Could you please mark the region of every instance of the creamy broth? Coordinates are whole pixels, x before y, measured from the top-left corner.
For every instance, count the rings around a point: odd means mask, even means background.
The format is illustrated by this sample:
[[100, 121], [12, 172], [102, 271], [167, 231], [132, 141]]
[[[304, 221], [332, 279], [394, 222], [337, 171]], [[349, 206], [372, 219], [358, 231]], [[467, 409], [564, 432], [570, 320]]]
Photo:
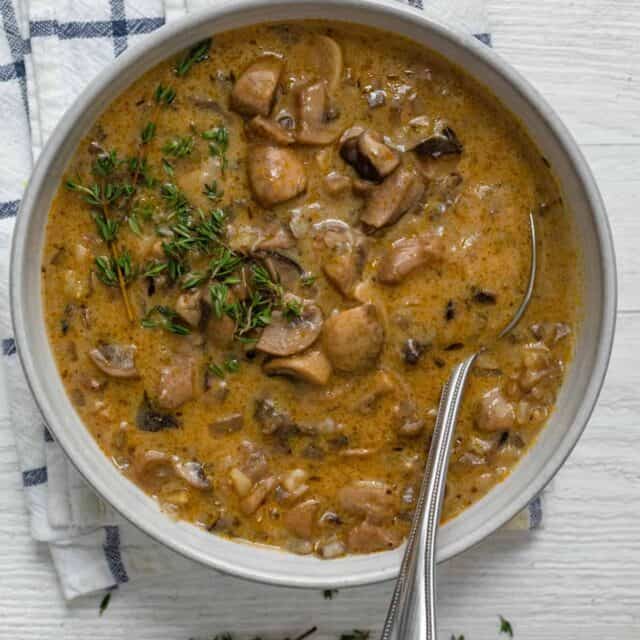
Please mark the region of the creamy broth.
[[536, 292], [519, 328], [478, 357], [457, 427], [447, 484], [443, 518], [453, 518], [505, 478], [536, 439], [553, 407], [575, 344], [581, 284], [574, 228], [547, 163], [512, 116], [477, 84], [435, 54], [399, 37], [351, 25], [303, 22], [284, 25], [265, 25], [225, 33], [150, 70], [107, 108], [77, 149], [50, 210], [43, 264], [46, 319], [51, 345], [71, 401], [100, 446], [118, 468], [172, 514], [215, 533], [326, 557], [397, 547], [408, 531], [443, 382], [460, 359], [495, 339], [523, 298], [530, 260], [528, 214], [534, 212], [539, 236]]

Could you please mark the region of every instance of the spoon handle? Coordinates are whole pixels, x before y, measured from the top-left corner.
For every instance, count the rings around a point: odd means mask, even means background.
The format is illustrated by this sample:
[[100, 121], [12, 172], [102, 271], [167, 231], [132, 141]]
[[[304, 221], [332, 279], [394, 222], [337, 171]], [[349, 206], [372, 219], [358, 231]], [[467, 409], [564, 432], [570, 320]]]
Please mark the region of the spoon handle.
[[399, 575], [384, 625], [381, 640], [437, 640], [435, 602], [435, 551], [438, 528], [445, 487], [450, 450], [457, 419], [468, 377], [478, 353], [474, 353], [455, 367], [443, 388], [436, 421], [419, 496]]

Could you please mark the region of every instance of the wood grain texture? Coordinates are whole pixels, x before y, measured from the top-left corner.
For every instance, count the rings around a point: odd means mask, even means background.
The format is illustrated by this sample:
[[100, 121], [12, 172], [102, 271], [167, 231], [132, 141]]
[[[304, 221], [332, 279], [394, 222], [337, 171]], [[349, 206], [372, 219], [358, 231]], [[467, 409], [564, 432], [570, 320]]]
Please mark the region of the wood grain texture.
[[[532, 535], [501, 532], [440, 569], [440, 637], [448, 639], [452, 633], [464, 633], [467, 640], [497, 639], [497, 614], [512, 620], [517, 640], [635, 640], [640, 637], [640, 437], [640, 171], [640, 2], [636, 0], [489, 0], [495, 47], [542, 91], [575, 134], [593, 168], [606, 201], [614, 231], [620, 271], [620, 315], [613, 359], [601, 400], [586, 433], [555, 481], [545, 514], [547, 528]], [[0, 429], [0, 639], [40, 640], [57, 637], [73, 640], [127, 638], [141, 640], [209, 638], [224, 630], [234, 631], [241, 639], [260, 632], [273, 639], [319, 625], [318, 639], [329, 639], [352, 627], [380, 630], [391, 585], [341, 591], [333, 600], [325, 600], [321, 593], [271, 588], [216, 576], [198, 567], [189, 575], [176, 575], [126, 587], [115, 593], [103, 618], [98, 616], [99, 595], [64, 605], [45, 549], [29, 539], [11, 433]]]

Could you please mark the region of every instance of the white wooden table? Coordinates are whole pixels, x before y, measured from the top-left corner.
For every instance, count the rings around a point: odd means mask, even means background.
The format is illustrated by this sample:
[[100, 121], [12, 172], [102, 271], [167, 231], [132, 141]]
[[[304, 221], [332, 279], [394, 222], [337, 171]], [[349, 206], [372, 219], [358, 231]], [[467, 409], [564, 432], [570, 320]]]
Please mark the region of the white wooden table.
[[[500, 533], [440, 569], [441, 638], [463, 633], [467, 640], [497, 639], [497, 615], [502, 614], [512, 622], [517, 640], [628, 640], [640, 638], [640, 290], [640, 0], [488, 0], [495, 47], [542, 91], [573, 131], [592, 166], [605, 197], [614, 232], [619, 263], [620, 291], [617, 338], [608, 378], [597, 409], [582, 440], [556, 480], [545, 512], [546, 529], [533, 535]], [[61, 598], [46, 549], [30, 541], [11, 433], [0, 432], [0, 638], [15, 640], [62, 638], [70, 640], [132, 638], [139, 640], [210, 638], [227, 629], [243, 639], [258, 634], [280, 639], [282, 631], [294, 636], [314, 624], [320, 628], [314, 639], [329, 639], [354, 628], [370, 629], [374, 639], [384, 616], [391, 585], [340, 591], [332, 600], [324, 600], [322, 593], [272, 588], [215, 576], [200, 568], [193, 575], [168, 577], [126, 587], [115, 592], [104, 616], [98, 617], [99, 596], [88, 597], [67, 605]]]

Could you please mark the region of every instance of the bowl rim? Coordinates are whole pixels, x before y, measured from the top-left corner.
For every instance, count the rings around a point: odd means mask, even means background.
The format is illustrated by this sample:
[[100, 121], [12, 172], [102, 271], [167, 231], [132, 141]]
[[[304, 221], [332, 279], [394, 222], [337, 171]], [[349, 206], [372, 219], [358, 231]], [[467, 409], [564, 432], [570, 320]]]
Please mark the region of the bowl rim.
[[[571, 161], [572, 168], [589, 204], [601, 260], [603, 298], [600, 316], [601, 327], [591, 378], [585, 388], [579, 416], [569, 428], [559, 447], [547, 459], [535, 479], [501, 510], [499, 518], [488, 519], [469, 534], [451, 542], [444, 553], [438, 552], [438, 561], [443, 561], [473, 547], [516, 515], [542, 490], [560, 468], [577, 443], [593, 411], [603, 384], [611, 353], [615, 331], [617, 296], [617, 276], [612, 234], [603, 201], [587, 163], [571, 134], [542, 96], [513, 68], [494, 51], [470, 35], [441, 20], [428, 9], [421, 10], [399, 3], [390, 3], [383, 0], [225, 0], [212, 7], [172, 23], [147, 36], [145, 42], [125, 51], [82, 91], [53, 131], [34, 168], [22, 200], [12, 239], [10, 276], [10, 306], [18, 355], [34, 399], [64, 452], [91, 486], [126, 519], [157, 541], [188, 558], [235, 576], [277, 585], [314, 588], [343, 587], [375, 583], [395, 577], [399, 567], [377, 568], [373, 561], [370, 568], [352, 575], [337, 575], [331, 580], [322, 577], [276, 574], [260, 567], [239, 567], [224, 557], [213, 557], [189, 545], [164, 535], [160, 527], [146, 522], [111, 491], [100, 476], [70, 453], [73, 447], [61, 424], [63, 420], [43, 390], [37, 360], [30, 348], [26, 327], [28, 323], [23, 299], [21, 266], [28, 236], [29, 218], [37, 206], [40, 193], [45, 187], [49, 170], [66, 138], [74, 131], [76, 119], [119, 75], [155, 50], [205, 23], [212, 26], [215, 20], [238, 13], [264, 10], [265, 18], [251, 23], [269, 22], [269, 11], [303, 6], [325, 15], [331, 7], [353, 10], [350, 22], [367, 24], [366, 15], [389, 16], [433, 32], [456, 48], [464, 50], [485, 65], [533, 108]], [[370, 559], [394, 551], [364, 556]]]

